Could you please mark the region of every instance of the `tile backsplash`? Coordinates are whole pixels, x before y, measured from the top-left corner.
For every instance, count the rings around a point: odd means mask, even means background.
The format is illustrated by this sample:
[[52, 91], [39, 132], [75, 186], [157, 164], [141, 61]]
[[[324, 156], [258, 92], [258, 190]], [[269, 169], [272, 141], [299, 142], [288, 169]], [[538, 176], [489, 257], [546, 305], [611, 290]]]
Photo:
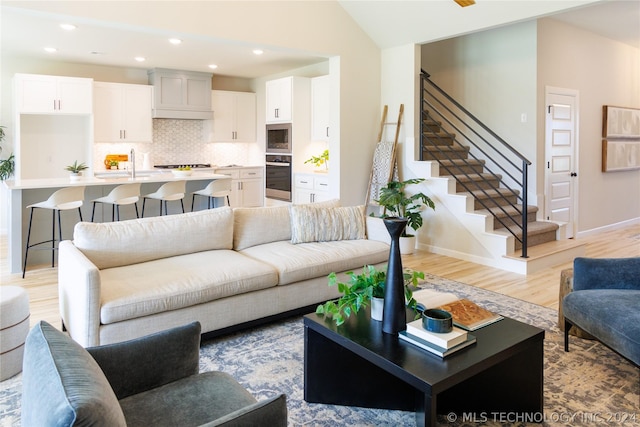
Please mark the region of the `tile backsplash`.
[[136, 150], [136, 166], [141, 169], [143, 158], [142, 153], [150, 153], [151, 164], [209, 163], [220, 166], [232, 164], [247, 165], [262, 165], [264, 161], [264, 150], [256, 143], [207, 143], [207, 127], [204, 120], [153, 119], [153, 143], [94, 143], [94, 171], [104, 170], [103, 161], [107, 154], [128, 154], [132, 148]]

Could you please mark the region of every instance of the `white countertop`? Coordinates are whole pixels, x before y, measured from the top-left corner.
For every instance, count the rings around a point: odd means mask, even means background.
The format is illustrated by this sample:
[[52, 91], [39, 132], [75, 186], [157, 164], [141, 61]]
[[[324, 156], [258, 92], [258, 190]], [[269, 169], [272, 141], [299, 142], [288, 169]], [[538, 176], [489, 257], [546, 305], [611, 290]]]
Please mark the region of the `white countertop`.
[[182, 177], [175, 176], [170, 172], [153, 172], [143, 171], [137, 172], [135, 180], [127, 176], [120, 176], [124, 171], [106, 171], [95, 174], [102, 177], [90, 176], [85, 177], [81, 177], [76, 180], [72, 180], [69, 178], [51, 178], [8, 180], [3, 182], [9, 190], [33, 189], [46, 188], [55, 188], [75, 186], [89, 186], [114, 185], [128, 183], [141, 183], [164, 182], [182, 180], [191, 181], [200, 180], [229, 179], [229, 175], [218, 174], [207, 171], [194, 171], [190, 176]]

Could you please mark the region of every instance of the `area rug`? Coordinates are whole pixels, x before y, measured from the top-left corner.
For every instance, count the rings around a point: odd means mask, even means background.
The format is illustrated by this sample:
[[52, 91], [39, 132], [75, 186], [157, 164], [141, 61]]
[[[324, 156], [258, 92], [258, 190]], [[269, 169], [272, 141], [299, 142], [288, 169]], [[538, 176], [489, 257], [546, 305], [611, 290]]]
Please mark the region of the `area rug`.
[[[435, 276], [428, 274], [422, 286], [468, 298], [492, 311], [545, 329], [544, 359], [544, 417], [531, 422], [520, 419], [514, 414], [478, 413], [463, 418], [452, 414], [438, 414], [438, 426], [526, 426], [533, 425], [556, 426], [602, 425], [629, 426], [640, 425], [640, 370], [618, 355], [596, 341], [587, 341], [572, 337], [570, 353], [563, 352], [563, 337], [557, 326], [557, 311]], [[286, 394], [290, 426], [415, 426], [415, 415], [410, 412], [381, 410], [306, 403], [303, 398], [303, 324], [301, 316], [204, 342], [201, 349], [200, 371], [222, 370], [232, 375], [260, 400], [281, 392]], [[0, 383], [0, 427], [20, 426], [21, 374]], [[339, 382], [339, 372], [326, 374], [335, 376]]]

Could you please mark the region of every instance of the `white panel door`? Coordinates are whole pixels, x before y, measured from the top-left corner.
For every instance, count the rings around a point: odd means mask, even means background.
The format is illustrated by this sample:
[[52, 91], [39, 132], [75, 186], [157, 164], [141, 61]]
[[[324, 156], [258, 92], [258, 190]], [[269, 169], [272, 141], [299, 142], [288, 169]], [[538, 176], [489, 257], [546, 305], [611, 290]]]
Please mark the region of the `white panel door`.
[[574, 90], [546, 87], [546, 115], [545, 148], [546, 152], [545, 197], [545, 218], [548, 220], [566, 223], [566, 237], [571, 238], [575, 236], [576, 204], [577, 172], [577, 122], [578, 118], [577, 105], [578, 92]]

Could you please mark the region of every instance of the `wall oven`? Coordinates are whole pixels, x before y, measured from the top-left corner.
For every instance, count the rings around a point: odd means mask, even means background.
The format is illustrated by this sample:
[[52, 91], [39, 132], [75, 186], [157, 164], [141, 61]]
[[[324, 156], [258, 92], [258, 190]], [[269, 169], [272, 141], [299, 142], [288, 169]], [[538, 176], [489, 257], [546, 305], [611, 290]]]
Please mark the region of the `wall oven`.
[[284, 123], [280, 124], [270, 124], [266, 125], [266, 153], [283, 153], [290, 154], [292, 151], [292, 127], [291, 123]]
[[292, 174], [291, 155], [276, 155], [266, 154], [266, 189], [265, 193], [266, 197], [286, 201], [291, 201]]

